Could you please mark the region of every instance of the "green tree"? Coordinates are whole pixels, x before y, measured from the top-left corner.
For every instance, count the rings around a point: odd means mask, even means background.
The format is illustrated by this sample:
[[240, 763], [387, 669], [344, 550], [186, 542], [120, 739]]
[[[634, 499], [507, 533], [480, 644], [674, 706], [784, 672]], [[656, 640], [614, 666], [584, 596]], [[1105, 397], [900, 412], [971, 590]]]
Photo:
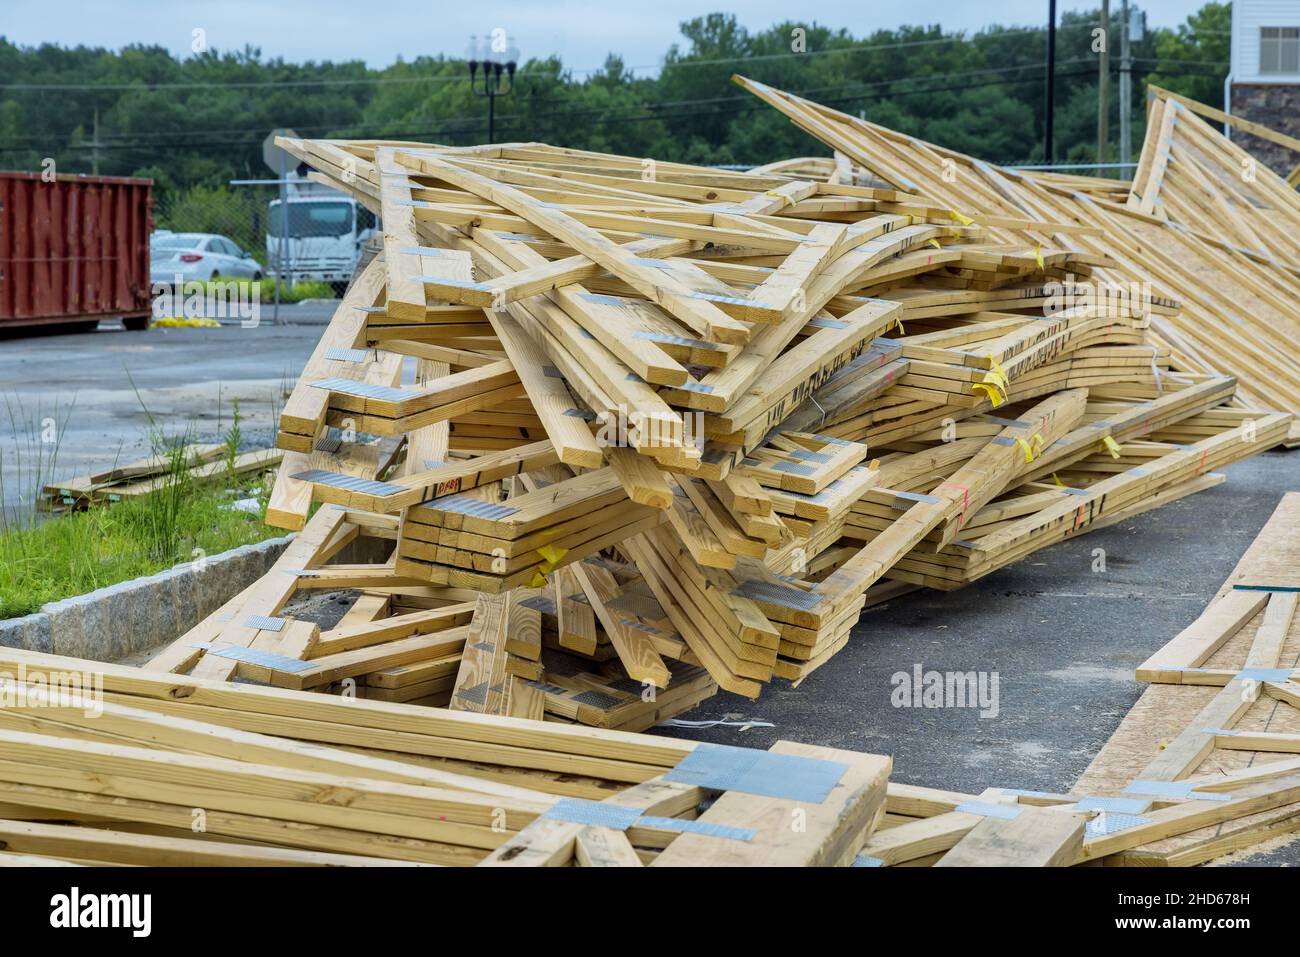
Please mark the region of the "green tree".
[[[635, 75], [615, 51], [593, 72], [574, 70], [553, 57], [520, 64], [513, 93], [496, 101], [498, 140], [529, 141], [698, 163], [757, 164], [791, 156], [828, 153], [827, 148], [729, 81], [735, 72], [994, 162], [1042, 160], [1046, 31], [1042, 25], [992, 25], [966, 35], [929, 23], [856, 35], [841, 27], [794, 19], [751, 31], [732, 14], [713, 13], [685, 21], [656, 76]], [[54, 157], [61, 171], [89, 172], [91, 155], [84, 142], [99, 110], [102, 173], [156, 177], [162, 214], [200, 220], [232, 179], [268, 176], [261, 159], [261, 141], [273, 127], [290, 127], [307, 137], [378, 137], [466, 145], [486, 139], [486, 103], [471, 92], [465, 62], [457, 57], [421, 57], [375, 69], [357, 61], [292, 63], [264, 56], [256, 46], [179, 58], [158, 46], [134, 45], [115, 51], [96, 47], [18, 46], [0, 37], [0, 77], [13, 78], [0, 92], [0, 167], [38, 170], [43, 157]], [[1142, 141], [1144, 80], [1219, 105], [1228, 57], [1230, 4], [1210, 1], [1175, 29], [1152, 29], [1134, 46], [1134, 142]], [[1095, 149], [1097, 58], [1092, 41], [1100, 10], [1087, 7], [1063, 12], [1058, 30], [1055, 111], [1056, 157], [1091, 160]], [[1117, 141], [1117, 83], [1112, 82], [1109, 115]], [[1119, 26], [1118, 4], [1112, 4], [1111, 37]], [[1112, 44], [1112, 70], [1118, 67], [1117, 48]]]
[[1159, 31], [1155, 36], [1155, 53], [1160, 67], [1148, 76], [1150, 82], [1186, 96], [1219, 108], [1223, 107], [1223, 89], [1230, 53], [1231, 25], [1231, 4], [1211, 2], [1192, 15], [1174, 31]]

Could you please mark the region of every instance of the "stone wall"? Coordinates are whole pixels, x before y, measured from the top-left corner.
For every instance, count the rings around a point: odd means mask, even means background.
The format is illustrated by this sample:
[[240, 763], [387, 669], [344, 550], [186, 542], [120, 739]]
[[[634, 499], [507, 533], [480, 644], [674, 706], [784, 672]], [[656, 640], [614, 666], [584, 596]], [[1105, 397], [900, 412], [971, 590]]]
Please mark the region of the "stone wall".
[[[1261, 124], [1293, 137], [1300, 138], [1300, 84], [1234, 84], [1231, 93], [1231, 114]], [[1285, 147], [1234, 129], [1232, 133], [1233, 141], [1256, 157], [1274, 171], [1285, 178], [1300, 162], [1300, 153]]]
[[37, 614], [0, 621], [0, 645], [110, 662], [175, 639], [266, 573], [293, 537], [287, 536], [237, 548], [197, 563], [185, 563], [151, 576], [130, 580], [90, 593], [46, 604]]

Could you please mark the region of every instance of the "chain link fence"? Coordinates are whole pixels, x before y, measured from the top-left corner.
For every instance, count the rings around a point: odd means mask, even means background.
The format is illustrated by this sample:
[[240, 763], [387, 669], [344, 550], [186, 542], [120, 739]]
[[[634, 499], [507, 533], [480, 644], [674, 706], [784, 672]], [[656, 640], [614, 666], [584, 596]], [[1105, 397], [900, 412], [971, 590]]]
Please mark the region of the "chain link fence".
[[[197, 186], [165, 196], [155, 207], [153, 261], [154, 319], [232, 321], [231, 310], [222, 306], [221, 297], [253, 298], [263, 306], [262, 315], [268, 315], [278, 290], [280, 303], [296, 303], [308, 299], [338, 299], [370, 257], [377, 225], [374, 215], [339, 194], [312, 194], [311, 202], [298, 204], [292, 195], [286, 224], [271, 203], [281, 197], [277, 181], [237, 181], [224, 186]], [[168, 248], [167, 233], [198, 233], [219, 236], [233, 246], [219, 245], [216, 256], [204, 251], [200, 266], [183, 270]], [[285, 242], [285, 269], [279, 269], [281, 242]], [[288, 240], [281, 240], [280, 230], [287, 230]], [[193, 301], [196, 290], [203, 301]]]
[[266, 236], [270, 202], [278, 197], [278, 188], [273, 185], [196, 186], [182, 192], [175, 193], [159, 204], [154, 213], [155, 229], [176, 232], [214, 233], [226, 237], [259, 262], [265, 276], [267, 267]]

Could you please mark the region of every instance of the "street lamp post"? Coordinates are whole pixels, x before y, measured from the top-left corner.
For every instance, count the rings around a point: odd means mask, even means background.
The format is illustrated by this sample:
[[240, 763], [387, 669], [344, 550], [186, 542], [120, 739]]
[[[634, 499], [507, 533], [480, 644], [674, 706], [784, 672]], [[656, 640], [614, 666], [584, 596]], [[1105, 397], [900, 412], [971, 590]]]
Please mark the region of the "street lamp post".
[[[512, 93], [519, 54], [512, 37], [506, 38], [502, 31], [497, 30], [480, 42], [476, 36], [471, 37], [467, 53], [467, 61], [473, 95], [486, 97], [488, 101], [488, 143], [494, 143], [495, 123], [495, 98]], [[480, 68], [482, 72], [481, 90], [478, 81]]]
[[1047, 34], [1045, 100], [1044, 149], [1044, 163], [1051, 165], [1054, 161], [1054, 117], [1055, 95], [1055, 70], [1057, 5], [1056, 0], [1049, 0], [1049, 18]]

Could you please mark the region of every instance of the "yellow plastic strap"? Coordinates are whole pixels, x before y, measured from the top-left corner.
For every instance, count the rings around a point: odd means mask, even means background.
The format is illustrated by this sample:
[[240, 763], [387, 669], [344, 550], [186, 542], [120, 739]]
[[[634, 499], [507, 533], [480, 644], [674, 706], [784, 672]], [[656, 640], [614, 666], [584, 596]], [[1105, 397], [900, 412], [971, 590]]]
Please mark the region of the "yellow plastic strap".
[[967, 216], [966, 216], [959, 212], [950, 209], [953, 218], [961, 222], [963, 226], [968, 226], [973, 224], [974, 220]]
[[905, 329], [901, 318], [895, 319], [895, 326], [901, 335], [906, 335]]
[[1060, 480], [1058, 475], [1054, 471], [1052, 477], [1056, 484], [1061, 487], [1066, 488], [1065, 484]]
[[1036, 262], [1040, 269], [1045, 268], [1043, 255], [1042, 254], [1041, 244], [1036, 246], [1035, 251]]
[[1009, 378], [1005, 370], [998, 361], [993, 356], [991, 353], [986, 353], [986, 357], [989, 359], [993, 372], [998, 378], [1002, 384], [1004, 393], [1009, 385]]
[[1008, 399], [1009, 380], [1005, 371], [991, 353], [985, 353], [991, 365], [991, 371], [985, 373], [982, 382], [974, 384], [974, 389], [985, 392], [991, 401], [994, 408], [998, 407]]
[[993, 373], [986, 373], [984, 381], [973, 385], [973, 389], [984, 392], [991, 402], [995, 409], [1005, 402], [1005, 394], [997, 379]]
[[937, 239], [930, 239], [928, 243], [937, 249], [942, 249], [941, 245]]
[[1102, 441], [1105, 448], [1109, 451], [1113, 458], [1117, 459], [1120, 458], [1121, 448], [1114, 438], [1110, 436], [1106, 436]]
[[549, 564], [553, 566], [558, 564], [567, 553], [568, 549], [549, 544], [537, 549], [537, 553]]
[[1022, 438], [1017, 438], [1016, 444], [1024, 450], [1026, 463], [1032, 463], [1037, 456], [1041, 451], [1043, 440], [1041, 433], [1035, 433], [1032, 437], [1032, 441], [1027, 441]]
[[787, 205], [793, 205], [793, 200], [786, 194], [774, 191], [768, 191], [764, 193], [764, 195], [771, 198], [780, 200], [783, 208]]

